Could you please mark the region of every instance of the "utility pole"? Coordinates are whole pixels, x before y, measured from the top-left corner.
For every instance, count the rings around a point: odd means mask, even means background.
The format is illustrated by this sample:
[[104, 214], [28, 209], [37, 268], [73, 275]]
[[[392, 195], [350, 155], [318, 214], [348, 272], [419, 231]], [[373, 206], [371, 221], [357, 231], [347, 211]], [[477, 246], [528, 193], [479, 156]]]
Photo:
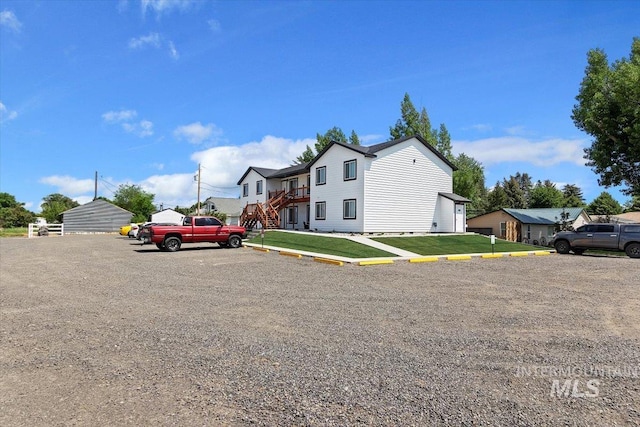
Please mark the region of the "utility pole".
[[94, 200], [96, 200], [98, 196], [97, 197], [98, 179], [98, 171], [95, 171], [94, 188]]
[[197, 215], [200, 215], [200, 200], [201, 180], [201, 165], [199, 162], [198, 168], [198, 172], [197, 179], [198, 183], [197, 198]]

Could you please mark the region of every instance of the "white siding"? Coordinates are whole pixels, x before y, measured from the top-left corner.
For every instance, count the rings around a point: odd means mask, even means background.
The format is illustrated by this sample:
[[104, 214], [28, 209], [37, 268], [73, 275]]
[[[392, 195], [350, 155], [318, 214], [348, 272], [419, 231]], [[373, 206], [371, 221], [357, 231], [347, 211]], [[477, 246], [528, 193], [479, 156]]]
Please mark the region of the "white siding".
[[[378, 152], [376, 158], [368, 159], [365, 172], [364, 195], [366, 201], [364, 207], [365, 216], [362, 232], [454, 232], [454, 203], [438, 195], [438, 192], [452, 192], [452, 169], [430, 150], [415, 139], [411, 139]], [[437, 229], [432, 228], [433, 221], [438, 223]]]
[[[267, 199], [269, 188], [268, 184], [267, 179], [262, 176], [255, 171], [251, 170], [240, 184], [240, 192], [242, 205], [243, 209], [247, 204], [264, 203]], [[256, 194], [257, 186], [257, 181], [263, 180], [263, 190], [261, 195]], [[243, 186], [246, 182], [248, 185], [248, 196], [245, 197], [243, 194]], [[272, 190], [278, 188], [272, 188]]]
[[[310, 228], [322, 231], [359, 232], [363, 230], [364, 218], [364, 170], [366, 161], [363, 155], [353, 150], [334, 144], [317, 162], [313, 164], [310, 171], [311, 179], [311, 195], [310, 204], [311, 213]], [[356, 199], [356, 219], [343, 220], [343, 203], [344, 199]], [[356, 170], [356, 180], [343, 181], [344, 161], [357, 159]], [[326, 220], [315, 220], [315, 203], [320, 201], [326, 202]], [[315, 185], [316, 168], [326, 166], [326, 185]]]

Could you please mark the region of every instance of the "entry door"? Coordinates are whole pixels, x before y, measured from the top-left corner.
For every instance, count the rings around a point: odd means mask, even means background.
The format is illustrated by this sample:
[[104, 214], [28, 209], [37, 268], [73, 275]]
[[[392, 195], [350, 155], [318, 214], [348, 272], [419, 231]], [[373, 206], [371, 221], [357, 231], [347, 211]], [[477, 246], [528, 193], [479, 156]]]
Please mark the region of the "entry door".
[[461, 233], [465, 231], [464, 229], [465, 223], [464, 205], [459, 204], [455, 204], [455, 232], [459, 232]]

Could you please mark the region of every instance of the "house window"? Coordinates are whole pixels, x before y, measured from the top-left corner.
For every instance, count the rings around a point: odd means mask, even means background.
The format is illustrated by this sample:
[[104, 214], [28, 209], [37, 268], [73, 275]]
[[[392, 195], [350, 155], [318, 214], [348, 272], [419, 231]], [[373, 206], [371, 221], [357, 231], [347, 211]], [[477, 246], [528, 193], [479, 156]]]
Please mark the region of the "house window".
[[248, 197], [249, 193], [249, 187], [248, 183], [244, 183], [246, 184], [243, 184], [243, 197]]
[[506, 222], [500, 222], [500, 237], [503, 238], [506, 236]]
[[327, 202], [324, 201], [320, 202], [316, 202], [315, 205], [315, 219], [318, 220], [325, 220], [326, 218], [326, 203]]
[[344, 180], [355, 180], [356, 178], [356, 159], [352, 160], [346, 161], [344, 163]]
[[256, 194], [259, 195], [263, 193], [263, 182], [262, 180], [258, 180], [257, 182], [256, 180]]
[[316, 185], [322, 185], [326, 184], [326, 166], [324, 166], [316, 168]]
[[356, 200], [354, 199], [347, 199], [343, 201], [343, 219], [356, 219]]

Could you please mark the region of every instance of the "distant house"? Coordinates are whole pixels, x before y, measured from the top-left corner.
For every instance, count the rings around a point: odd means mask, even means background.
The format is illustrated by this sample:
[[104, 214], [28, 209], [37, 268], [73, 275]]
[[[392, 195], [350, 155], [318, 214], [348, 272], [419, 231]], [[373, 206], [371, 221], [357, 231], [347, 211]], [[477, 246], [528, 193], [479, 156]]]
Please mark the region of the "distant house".
[[500, 238], [513, 241], [525, 241], [533, 243], [537, 242], [544, 245], [553, 235], [556, 230], [556, 226], [563, 221], [563, 214], [565, 218], [565, 222], [569, 227], [576, 228], [590, 221], [590, 217], [583, 208], [550, 208], [528, 209], [514, 209], [504, 208], [499, 210], [467, 219], [468, 230], [488, 235], [492, 234]]
[[239, 225], [241, 213], [243, 209], [243, 205], [241, 200], [237, 198], [208, 197], [204, 202], [202, 206], [205, 213], [209, 214], [215, 211], [226, 214], [226, 225]]
[[453, 172], [456, 168], [451, 162], [421, 137], [416, 135], [402, 138], [370, 146], [360, 146], [332, 141], [311, 162], [276, 170], [250, 166], [239, 180], [243, 210], [240, 224], [249, 227], [308, 229], [321, 231], [356, 232], [465, 232], [466, 204], [470, 201], [453, 193]]
[[101, 199], [97, 199], [83, 205], [67, 210], [62, 213], [65, 233], [104, 232], [118, 232], [121, 226], [131, 223], [133, 213], [119, 207]]
[[170, 223], [181, 224], [185, 216], [179, 212], [169, 208], [153, 213], [150, 217], [150, 222], [161, 223]]
[[607, 217], [592, 217], [593, 220], [599, 222], [603, 222], [626, 223], [640, 223], [640, 211], [633, 212], [627, 212], [622, 214], [614, 215]]

